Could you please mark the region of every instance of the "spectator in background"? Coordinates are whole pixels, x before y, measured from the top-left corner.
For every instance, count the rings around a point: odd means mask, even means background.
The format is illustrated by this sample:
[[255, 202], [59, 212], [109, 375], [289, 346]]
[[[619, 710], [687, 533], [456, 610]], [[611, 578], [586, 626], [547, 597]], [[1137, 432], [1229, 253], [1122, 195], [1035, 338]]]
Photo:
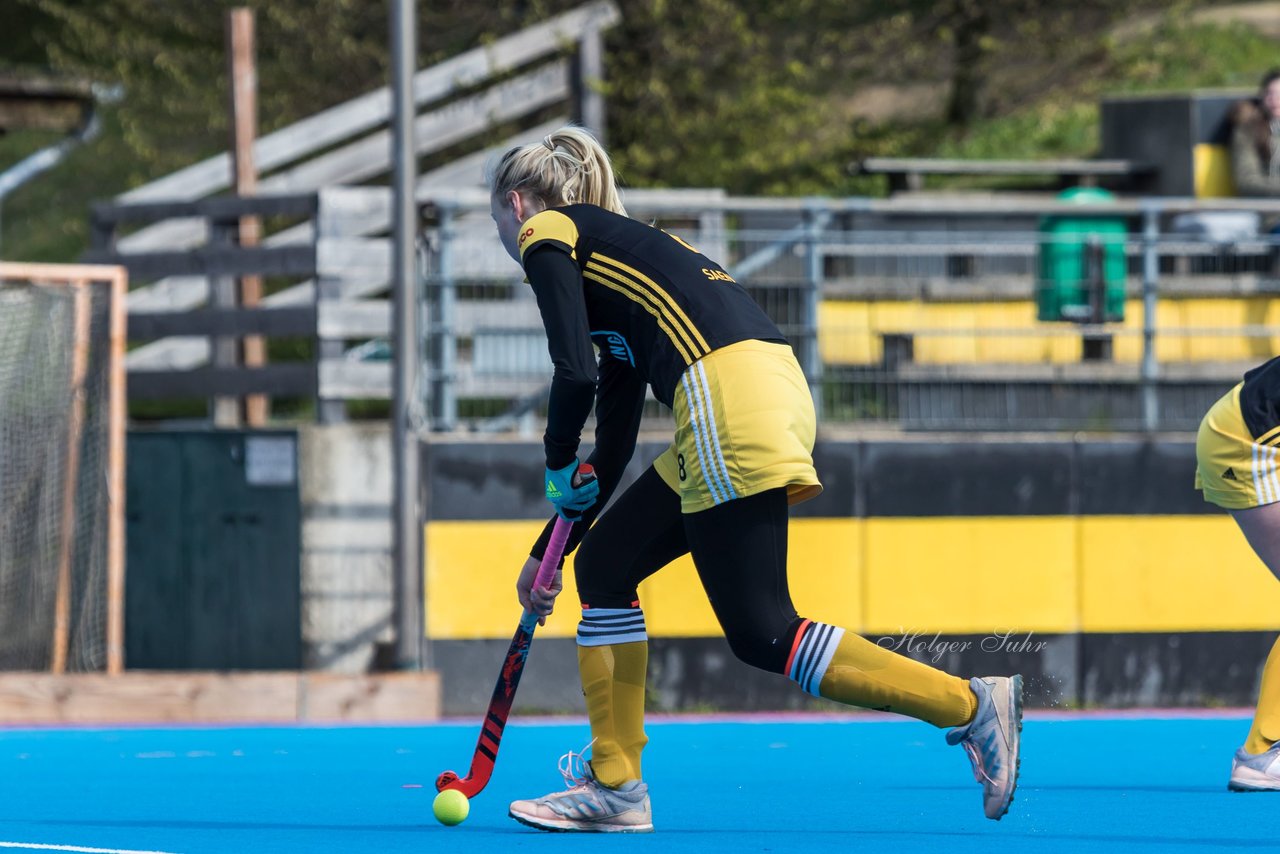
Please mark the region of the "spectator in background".
[[1273, 69], [1262, 78], [1258, 97], [1241, 101], [1234, 106], [1231, 115], [1232, 132], [1231, 141], [1232, 173], [1238, 195], [1252, 197], [1280, 196], [1280, 147], [1275, 143], [1280, 132], [1280, 69]]

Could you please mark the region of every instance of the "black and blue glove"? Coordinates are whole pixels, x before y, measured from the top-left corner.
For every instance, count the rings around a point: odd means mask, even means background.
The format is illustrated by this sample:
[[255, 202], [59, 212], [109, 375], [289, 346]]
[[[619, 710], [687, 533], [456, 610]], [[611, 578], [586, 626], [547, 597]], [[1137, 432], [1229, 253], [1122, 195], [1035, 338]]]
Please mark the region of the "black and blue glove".
[[584, 512], [594, 504], [599, 494], [599, 484], [589, 466], [583, 466], [581, 471], [576, 458], [572, 463], [558, 470], [547, 468], [545, 472], [545, 496], [554, 506], [558, 515], [569, 521], [577, 521]]

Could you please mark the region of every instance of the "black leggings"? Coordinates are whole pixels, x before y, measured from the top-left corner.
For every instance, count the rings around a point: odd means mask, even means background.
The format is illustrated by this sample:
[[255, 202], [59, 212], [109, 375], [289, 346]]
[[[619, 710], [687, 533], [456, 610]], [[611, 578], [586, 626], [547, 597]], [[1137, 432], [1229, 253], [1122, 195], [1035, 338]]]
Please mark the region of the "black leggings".
[[682, 515], [679, 498], [651, 466], [600, 518], [583, 539], [574, 564], [578, 591], [584, 608], [634, 608], [639, 583], [681, 555], [691, 553], [705, 592], [734, 654], [744, 662], [769, 672], [782, 673], [800, 620], [790, 598], [786, 570], [788, 509], [785, 488], [736, 499], [695, 514]]

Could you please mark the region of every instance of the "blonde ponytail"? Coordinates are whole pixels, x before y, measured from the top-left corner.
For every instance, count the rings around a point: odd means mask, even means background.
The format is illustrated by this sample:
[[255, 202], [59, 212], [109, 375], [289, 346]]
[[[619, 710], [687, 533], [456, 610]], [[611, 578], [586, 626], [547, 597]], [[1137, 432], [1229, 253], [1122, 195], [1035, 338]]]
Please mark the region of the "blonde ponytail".
[[592, 204], [625, 216], [626, 212], [620, 200], [613, 168], [607, 153], [597, 139], [587, 130], [576, 126], [565, 126], [550, 134], [541, 141], [514, 148], [506, 152], [492, 169], [487, 181], [492, 194], [503, 197], [511, 190], [526, 192], [538, 199], [548, 208], [581, 203]]

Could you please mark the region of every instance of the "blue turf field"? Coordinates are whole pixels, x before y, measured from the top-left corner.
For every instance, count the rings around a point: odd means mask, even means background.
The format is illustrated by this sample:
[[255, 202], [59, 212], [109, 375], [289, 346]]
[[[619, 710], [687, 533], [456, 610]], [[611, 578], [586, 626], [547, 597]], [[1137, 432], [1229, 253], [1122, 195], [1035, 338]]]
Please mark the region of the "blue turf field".
[[651, 724], [645, 771], [652, 788], [656, 833], [648, 836], [548, 835], [519, 826], [505, 816], [506, 802], [560, 788], [556, 758], [587, 740], [585, 723], [511, 723], [493, 781], [473, 803], [469, 820], [455, 829], [436, 825], [430, 811], [435, 775], [448, 767], [464, 772], [477, 734], [475, 721], [420, 727], [305, 727], [0, 730], [0, 850], [96, 850], [177, 852], [345, 852], [634, 851], [666, 854], [769, 851], [914, 852], [1205, 852], [1256, 848], [1280, 806], [1280, 795], [1238, 795], [1224, 791], [1230, 758], [1249, 726], [1242, 715], [1148, 717], [1030, 716], [1024, 730], [1023, 775], [1011, 813], [999, 824], [982, 818], [978, 788], [960, 749], [945, 746], [941, 732], [916, 722], [850, 718], [673, 719]]

